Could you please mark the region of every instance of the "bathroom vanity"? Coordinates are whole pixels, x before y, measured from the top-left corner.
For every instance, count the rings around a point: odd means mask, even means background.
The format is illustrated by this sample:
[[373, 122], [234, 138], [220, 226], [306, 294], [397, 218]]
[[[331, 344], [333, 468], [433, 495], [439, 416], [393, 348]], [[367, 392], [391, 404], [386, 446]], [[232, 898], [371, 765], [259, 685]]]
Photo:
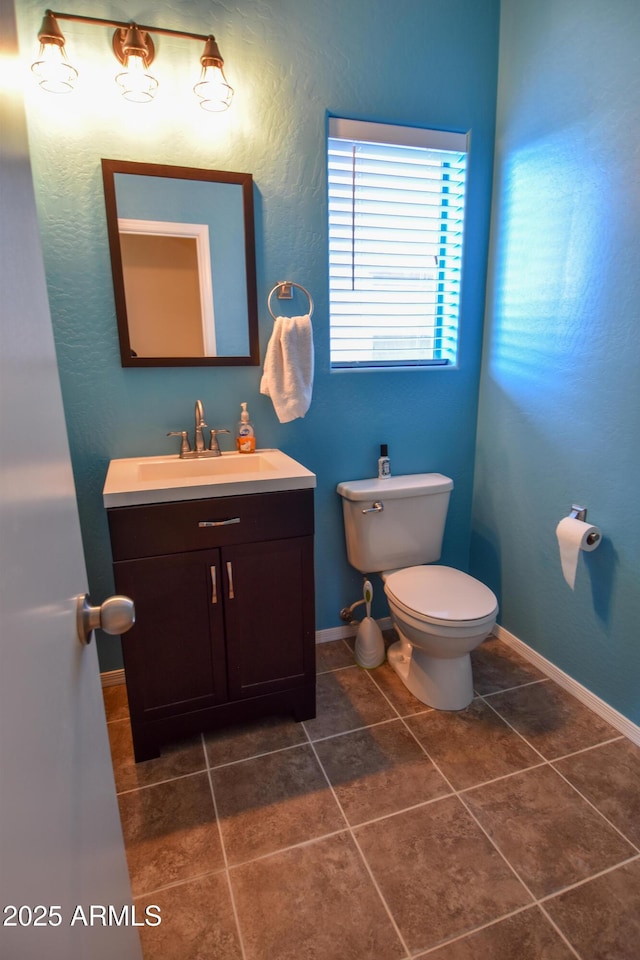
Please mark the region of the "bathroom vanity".
[[[219, 460], [182, 462], [177, 458], [146, 458], [136, 461], [112, 461], [103, 496], [108, 513], [116, 591], [134, 599], [137, 622], [122, 639], [135, 756], [138, 761], [158, 756], [161, 743], [229, 724], [285, 712], [300, 720], [315, 716], [315, 635], [313, 561], [313, 491], [315, 476], [277, 450], [255, 455], [223, 455]], [[123, 480], [127, 464], [131, 478]]]

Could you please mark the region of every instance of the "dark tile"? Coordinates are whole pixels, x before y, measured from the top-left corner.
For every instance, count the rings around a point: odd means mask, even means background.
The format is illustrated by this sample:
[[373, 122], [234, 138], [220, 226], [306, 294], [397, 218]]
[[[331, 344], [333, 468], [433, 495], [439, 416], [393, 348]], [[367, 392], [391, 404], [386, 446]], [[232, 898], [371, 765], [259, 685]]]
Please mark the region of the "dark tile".
[[640, 950], [640, 860], [636, 860], [544, 902], [544, 907], [584, 960], [637, 960]]
[[229, 960], [243, 960], [226, 874], [217, 873], [156, 892], [152, 897], [142, 898], [136, 901], [136, 912], [142, 916], [147, 905], [154, 904], [160, 908], [161, 923], [156, 926], [144, 926], [140, 928], [144, 960]]
[[443, 799], [356, 829], [354, 833], [359, 843], [404, 938], [411, 951], [425, 950], [447, 939], [489, 922], [530, 902], [530, 897], [499, 854], [456, 797]]
[[109, 686], [102, 689], [107, 722], [129, 718], [129, 711], [126, 684], [119, 684], [117, 685]]
[[432, 710], [429, 706], [416, 698], [407, 688], [393, 668], [386, 662], [380, 666], [370, 671], [370, 675], [386, 697], [401, 716], [407, 716]]
[[159, 887], [221, 869], [224, 865], [219, 834], [207, 773], [185, 777], [119, 795], [120, 813], [133, 892], [137, 895], [155, 890]]
[[490, 703], [519, 733], [547, 759], [553, 759], [603, 742], [617, 736], [617, 731], [574, 697], [550, 680], [502, 693], [491, 695]]
[[449, 793], [450, 789], [401, 721], [397, 720], [320, 741], [315, 744], [318, 755], [350, 823], [355, 824], [396, 812], [405, 808]]
[[337, 640], [316, 644], [316, 668], [318, 674], [354, 665], [354, 657], [352, 649], [341, 639]]
[[488, 694], [544, 679], [545, 675], [497, 637], [490, 637], [471, 653], [474, 683], [474, 689], [480, 694]]
[[435, 711], [406, 719], [407, 723], [427, 752], [456, 789], [462, 789], [509, 774], [541, 762], [541, 758], [481, 699], [474, 699], [466, 710], [455, 712]]
[[315, 719], [304, 721], [304, 725], [312, 740], [333, 735], [397, 717], [396, 713], [380, 692], [366, 671], [357, 667], [354, 667], [320, 675], [317, 679], [316, 690], [317, 714]]
[[507, 859], [536, 896], [541, 897], [584, 879], [633, 855], [633, 848], [611, 827], [549, 766], [543, 766], [470, 790], [464, 794], [464, 799]]
[[163, 747], [159, 758], [135, 763], [130, 725], [127, 719], [108, 724], [112, 761], [117, 790], [121, 792], [204, 770], [206, 765], [204, 752], [200, 736], [185, 742], [168, 745]]
[[310, 746], [300, 746], [212, 770], [212, 780], [224, 843], [229, 863], [236, 864], [344, 828], [344, 819]]
[[502, 920], [428, 954], [432, 960], [575, 960], [575, 956], [538, 908], [534, 907]]
[[399, 960], [405, 953], [366, 869], [350, 837], [346, 834], [339, 834], [231, 869], [230, 873], [247, 960], [387, 960]]
[[624, 834], [635, 846], [640, 846], [640, 749], [628, 740], [622, 739], [558, 761], [553, 765]]
[[235, 726], [205, 734], [205, 747], [209, 763], [212, 767], [249, 758], [284, 748], [308, 742], [304, 727], [290, 718], [276, 717], [268, 717], [254, 723]]

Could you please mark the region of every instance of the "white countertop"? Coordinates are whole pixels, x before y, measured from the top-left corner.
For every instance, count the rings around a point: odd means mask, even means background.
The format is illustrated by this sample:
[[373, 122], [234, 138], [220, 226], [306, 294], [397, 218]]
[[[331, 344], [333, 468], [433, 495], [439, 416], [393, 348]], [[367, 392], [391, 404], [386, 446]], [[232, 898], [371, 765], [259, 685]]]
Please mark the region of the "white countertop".
[[316, 475], [278, 449], [260, 449], [250, 454], [223, 452], [220, 457], [180, 459], [178, 455], [119, 459], [110, 462], [103, 490], [104, 507], [113, 507], [282, 491], [316, 487]]

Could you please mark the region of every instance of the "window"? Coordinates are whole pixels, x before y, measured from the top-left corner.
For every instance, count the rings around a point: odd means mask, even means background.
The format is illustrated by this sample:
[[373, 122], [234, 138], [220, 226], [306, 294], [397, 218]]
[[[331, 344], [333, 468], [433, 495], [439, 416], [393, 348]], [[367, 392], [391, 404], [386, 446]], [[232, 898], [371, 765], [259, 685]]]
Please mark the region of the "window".
[[328, 158], [331, 368], [452, 365], [456, 363], [461, 280], [467, 135], [330, 118], [329, 125]]

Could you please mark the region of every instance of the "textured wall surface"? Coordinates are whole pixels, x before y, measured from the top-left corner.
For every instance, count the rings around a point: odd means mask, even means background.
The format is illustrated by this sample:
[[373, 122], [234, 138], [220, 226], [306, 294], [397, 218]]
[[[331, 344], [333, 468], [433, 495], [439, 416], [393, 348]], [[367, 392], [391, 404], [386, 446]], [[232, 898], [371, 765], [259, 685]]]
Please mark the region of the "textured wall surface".
[[[640, 244], [640, 7], [636, 0], [536, 0], [502, 0], [497, 144], [489, 297], [479, 420], [471, 568], [499, 593], [504, 626], [637, 723], [640, 719], [640, 378]], [[601, 527], [605, 538], [598, 551], [580, 556], [574, 592], [563, 580], [555, 531], [558, 520], [569, 512], [572, 501], [588, 506], [588, 519]]]
[[[455, 480], [442, 560], [466, 569], [468, 564], [474, 451], [493, 159], [499, 0], [451, 0], [446, 5], [430, 0], [321, 0], [188, 0], [123, 5], [105, 0], [67, 0], [65, 12], [140, 21], [217, 36], [236, 98], [226, 115], [208, 115], [199, 109], [189, 88], [196, 78], [200, 44], [157, 36], [154, 70], [161, 83], [156, 100], [147, 106], [125, 103], [115, 89], [110, 29], [63, 22], [68, 55], [81, 72], [77, 91], [69, 97], [45, 95], [25, 78], [32, 155], [47, 277], [90, 582], [95, 601], [112, 590], [110, 549], [101, 492], [109, 459], [168, 451], [167, 430], [192, 428], [194, 400], [203, 399], [209, 424], [234, 428], [242, 401], [247, 400], [261, 446], [278, 446], [317, 473], [317, 628], [337, 626], [339, 608], [360, 596], [361, 579], [346, 561], [337, 481], [374, 475], [380, 442], [388, 442], [394, 473], [440, 470]], [[316, 379], [312, 407], [304, 419], [280, 426], [270, 401], [259, 394], [260, 368], [126, 369], [120, 367], [99, 158], [103, 157], [251, 172], [255, 179], [258, 286], [262, 358], [271, 330], [266, 294], [278, 280], [289, 278], [307, 286], [315, 300]], [[328, 353], [325, 122], [328, 115], [472, 132], [460, 369], [448, 370], [330, 374]], [[43, 6], [33, 0], [17, 0], [20, 37], [27, 64], [33, 59]], [[102, 668], [111, 670], [121, 664], [117, 642], [103, 636], [100, 645]], [[181, 69], [190, 76], [183, 94], [172, 91]], [[104, 92], [92, 98], [89, 85], [95, 80]], [[380, 588], [375, 599], [378, 614], [385, 612]]]

